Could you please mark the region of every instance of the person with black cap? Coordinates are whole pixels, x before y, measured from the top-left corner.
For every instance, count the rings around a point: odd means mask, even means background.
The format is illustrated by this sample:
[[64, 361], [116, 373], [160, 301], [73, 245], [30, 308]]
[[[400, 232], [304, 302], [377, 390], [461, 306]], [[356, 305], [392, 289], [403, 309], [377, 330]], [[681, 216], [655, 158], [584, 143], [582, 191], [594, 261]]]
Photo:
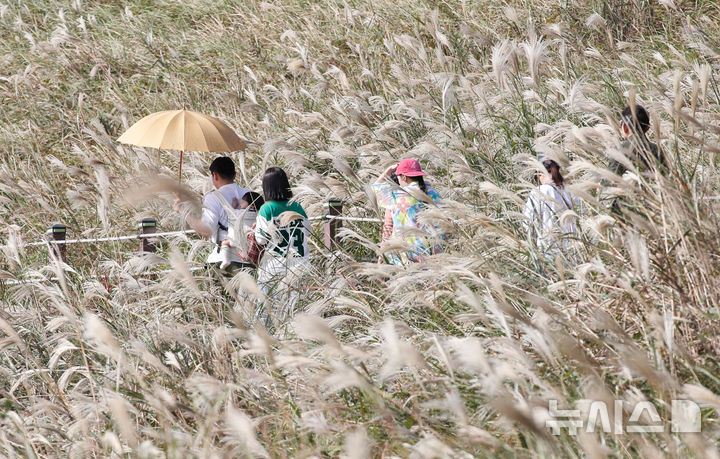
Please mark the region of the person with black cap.
[[574, 219], [581, 210], [581, 202], [579, 198], [568, 191], [565, 186], [565, 180], [560, 171], [560, 164], [544, 155], [539, 155], [537, 160], [542, 163], [546, 173], [538, 171], [537, 176], [540, 182], [539, 186], [532, 190], [524, 207], [523, 214], [526, 218], [524, 225], [531, 240], [532, 239], [544, 257], [551, 256], [566, 249], [570, 238], [577, 234], [577, 227]]

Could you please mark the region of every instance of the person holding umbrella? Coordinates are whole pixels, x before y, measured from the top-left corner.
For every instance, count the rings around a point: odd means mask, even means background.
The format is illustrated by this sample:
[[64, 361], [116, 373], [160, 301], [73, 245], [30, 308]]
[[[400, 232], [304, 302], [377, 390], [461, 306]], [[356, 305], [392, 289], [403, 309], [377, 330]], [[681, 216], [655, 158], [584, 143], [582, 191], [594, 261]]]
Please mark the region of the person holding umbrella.
[[[117, 139], [120, 143], [136, 146], [180, 151], [179, 159], [178, 182], [182, 181], [183, 154], [187, 151], [214, 152], [218, 153], [223, 152], [243, 151], [247, 145], [231, 128], [218, 118], [185, 109], [160, 111], [146, 116], [134, 124]], [[213, 240], [219, 247], [208, 256], [208, 263], [217, 264], [227, 261], [232, 268], [248, 265], [235, 255], [224, 261], [219, 249], [221, 244], [228, 236], [233, 218], [229, 218], [229, 213], [240, 206], [241, 199], [248, 190], [234, 184], [235, 174], [235, 163], [228, 157], [219, 157], [214, 160], [210, 166], [211, 179], [215, 190], [205, 197], [201, 218], [186, 214], [185, 219], [189, 226], [201, 236]], [[173, 207], [178, 213], [182, 212], [182, 207], [178, 196]]]
[[[239, 186], [234, 181], [236, 176], [235, 165], [232, 159], [228, 157], [217, 157], [209, 166], [210, 176], [214, 189], [204, 197], [202, 212], [200, 218], [186, 213], [185, 218], [186, 223], [202, 237], [209, 239], [218, 246], [208, 256], [207, 263], [219, 267], [223, 260], [220, 249], [222, 242], [227, 238], [230, 227], [233, 223], [228, 214], [228, 207], [238, 209], [243, 196], [251, 190]], [[230, 265], [225, 270], [232, 272], [241, 268], [249, 265], [239, 257], [235, 251], [230, 251]], [[180, 198], [176, 198], [173, 207], [176, 212], [183, 214], [183, 208]]]

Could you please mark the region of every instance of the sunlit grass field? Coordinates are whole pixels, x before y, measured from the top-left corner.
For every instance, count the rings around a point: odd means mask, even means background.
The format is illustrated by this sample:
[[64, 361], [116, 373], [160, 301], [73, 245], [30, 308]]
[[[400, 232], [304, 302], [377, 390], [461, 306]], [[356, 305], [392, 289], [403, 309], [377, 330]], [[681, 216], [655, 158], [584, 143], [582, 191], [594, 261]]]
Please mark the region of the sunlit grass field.
[[[720, 151], [720, 35], [717, 2], [616, 0], [587, 2], [387, 1], [21, 1], [0, 2], [0, 197], [3, 242], [0, 266], [0, 455], [11, 457], [605, 457], [719, 457], [720, 365], [720, 199], [717, 155]], [[69, 245], [66, 266], [49, 256], [47, 248], [23, 246], [41, 238], [52, 223], [68, 224], [68, 238], [135, 234], [140, 218], [157, 218], [160, 232], [184, 229], [167, 187], [157, 186], [157, 176], [177, 177], [178, 153], [125, 146], [115, 141], [131, 124], [153, 111], [184, 108], [210, 114], [227, 122], [248, 144], [248, 150], [230, 154], [241, 165], [238, 182], [259, 190], [263, 169], [276, 164], [288, 170], [296, 197], [311, 216], [322, 215], [326, 198], [342, 198], [347, 216], [382, 218], [369, 185], [390, 164], [406, 157], [418, 158], [445, 202], [422, 216], [448, 233], [447, 250], [426, 263], [403, 267], [365, 262], [394, 247], [379, 244], [380, 226], [369, 222], [344, 222], [340, 251], [323, 247], [320, 224], [312, 248], [313, 273], [303, 284], [295, 317], [274, 334], [247, 321], [260, 296], [252, 276], [219, 279], [201, 268], [210, 244], [190, 235], [167, 238], [156, 254], [139, 254], [137, 241]], [[564, 259], [541, 257], [523, 229], [521, 209], [533, 184], [538, 152], [557, 159], [572, 191], [584, 200], [579, 236]], [[650, 138], [668, 155], [671, 172], [627, 182], [605, 168], [620, 149], [619, 112], [631, 101], [643, 104], [651, 114]], [[634, 423], [663, 426], [655, 433], [604, 432], [601, 427], [554, 435], [547, 425], [555, 400], [560, 409], [578, 408], [582, 399], [621, 404], [626, 427], [638, 402], [651, 401], [661, 421], [645, 416]], [[182, 185], [198, 198], [211, 189], [207, 168], [214, 154], [187, 152]], [[674, 433], [671, 428], [672, 400], [692, 400], [701, 408], [702, 432]], [[610, 213], [609, 204], [619, 196], [626, 205], [623, 216]]]

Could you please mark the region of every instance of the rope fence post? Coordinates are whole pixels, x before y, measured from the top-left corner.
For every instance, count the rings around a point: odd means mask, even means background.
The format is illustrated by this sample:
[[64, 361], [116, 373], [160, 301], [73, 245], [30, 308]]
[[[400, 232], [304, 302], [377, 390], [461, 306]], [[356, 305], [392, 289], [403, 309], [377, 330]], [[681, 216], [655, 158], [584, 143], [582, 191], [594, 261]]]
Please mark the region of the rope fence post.
[[339, 248], [339, 243], [337, 239], [338, 230], [342, 227], [342, 221], [336, 218], [327, 218], [330, 217], [342, 216], [343, 205], [342, 200], [335, 198], [331, 198], [323, 203], [325, 213], [324, 230], [324, 245], [329, 250], [334, 250]]
[[[156, 219], [152, 218], [143, 218], [139, 225], [141, 231], [141, 235], [155, 234], [157, 231], [157, 223]], [[151, 242], [149, 237], [142, 237], [140, 245], [140, 251], [145, 252], [149, 252], [153, 253], [156, 252], [157, 248], [155, 244]]]
[[[51, 241], [66, 241], [67, 230], [67, 226], [61, 223], [52, 225], [49, 229], [49, 235]], [[66, 262], [66, 244], [63, 243], [59, 244], [54, 244], [51, 242], [51, 249], [57, 257], [61, 259], [64, 262]]]

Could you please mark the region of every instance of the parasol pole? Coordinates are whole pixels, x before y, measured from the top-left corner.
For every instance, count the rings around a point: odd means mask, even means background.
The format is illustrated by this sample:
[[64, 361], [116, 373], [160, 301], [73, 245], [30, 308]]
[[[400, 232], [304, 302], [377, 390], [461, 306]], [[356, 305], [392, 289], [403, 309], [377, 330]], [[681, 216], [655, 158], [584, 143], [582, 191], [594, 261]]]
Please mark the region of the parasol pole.
[[179, 171], [178, 182], [181, 183], [182, 172], [183, 154], [183, 150], [180, 150], [180, 164]]
[[184, 105], [180, 113], [182, 119], [183, 127], [183, 140], [182, 147], [180, 151], [180, 166], [179, 170], [178, 183], [181, 184], [182, 178], [182, 170], [183, 154], [185, 146], [187, 141], [186, 134], [187, 123], [186, 122], [186, 116], [187, 110], [186, 112]]

